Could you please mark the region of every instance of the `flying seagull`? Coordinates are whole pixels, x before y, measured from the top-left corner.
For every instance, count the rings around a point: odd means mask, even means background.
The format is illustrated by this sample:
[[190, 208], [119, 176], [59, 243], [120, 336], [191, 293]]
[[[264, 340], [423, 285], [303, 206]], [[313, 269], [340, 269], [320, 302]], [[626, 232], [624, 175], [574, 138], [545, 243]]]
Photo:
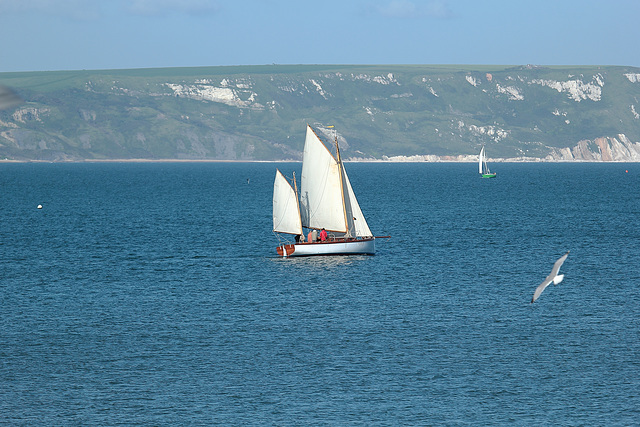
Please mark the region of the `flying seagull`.
[[563, 279], [565, 275], [558, 275], [559, 270], [562, 265], [568, 256], [570, 251], [568, 251], [555, 262], [553, 267], [550, 273], [544, 280], [537, 288], [534, 293], [531, 303], [535, 302], [546, 288], [549, 285], [553, 282], [555, 286], [560, 283]]

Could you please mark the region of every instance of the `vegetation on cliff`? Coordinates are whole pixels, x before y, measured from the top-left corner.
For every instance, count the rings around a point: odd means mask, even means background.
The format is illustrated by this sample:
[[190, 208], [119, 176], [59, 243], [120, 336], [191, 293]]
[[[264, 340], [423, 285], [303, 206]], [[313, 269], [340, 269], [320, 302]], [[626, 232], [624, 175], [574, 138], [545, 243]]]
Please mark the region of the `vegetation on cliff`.
[[484, 144], [492, 157], [579, 160], [640, 160], [640, 68], [612, 66], [557, 67], [516, 66], [372, 65], [269, 65], [255, 66], [13, 73], [0, 73], [0, 83], [12, 88], [25, 100], [21, 105], [0, 112], [0, 159], [64, 161], [90, 159], [168, 159], [271, 160], [300, 159], [306, 122], [322, 127], [333, 124], [341, 140], [345, 158], [382, 159], [410, 157], [428, 159], [473, 157]]

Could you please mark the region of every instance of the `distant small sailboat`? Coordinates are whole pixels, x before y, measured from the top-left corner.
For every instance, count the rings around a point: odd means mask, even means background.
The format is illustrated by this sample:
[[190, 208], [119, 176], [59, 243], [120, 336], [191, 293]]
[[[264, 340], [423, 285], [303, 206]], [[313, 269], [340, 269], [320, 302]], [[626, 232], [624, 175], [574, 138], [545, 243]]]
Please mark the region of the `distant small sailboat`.
[[548, 286], [549, 286], [553, 281], [554, 285], [559, 284], [563, 280], [564, 276], [558, 274], [560, 268], [564, 262], [567, 258], [570, 251], [568, 251], [555, 262], [551, 272], [540, 285], [536, 289], [532, 298], [531, 303], [535, 302], [546, 288]]
[[[375, 254], [375, 238], [369, 228], [355, 196], [341, 158], [337, 138], [335, 140], [335, 156], [328, 149], [311, 126], [307, 126], [303, 158], [300, 196], [300, 201], [294, 174], [292, 185], [278, 169], [276, 173], [273, 196], [273, 231], [280, 237], [280, 233], [296, 236], [296, 243], [287, 243], [281, 244], [275, 249], [281, 257], [329, 255]], [[305, 241], [303, 227], [309, 231], [309, 238]], [[319, 231], [321, 239], [317, 239]]]
[[485, 147], [483, 146], [480, 152], [479, 157], [479, 172], [482, 178], [494, 178], [496, 177], [496, 173], [490, 171], [488, 166], [486, 162]]

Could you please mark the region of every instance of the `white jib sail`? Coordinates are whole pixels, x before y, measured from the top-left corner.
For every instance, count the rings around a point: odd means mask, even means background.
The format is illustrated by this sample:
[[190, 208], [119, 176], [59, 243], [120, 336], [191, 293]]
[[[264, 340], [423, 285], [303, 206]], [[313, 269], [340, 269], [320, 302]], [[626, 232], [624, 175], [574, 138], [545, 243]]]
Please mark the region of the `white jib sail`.
[[484, 147], [482, 147], [479, 157], [479, 173], [482, 174], [483, 172], [484, 153]]
[[304, 149], [301, 182], [300, 200], [302, 219], [302, 224], [306, 227], [316, 229], [324, 228], [328, 231], [345, 233], [347, 231], [339, 168], [337, 161], [311, 128], [307, 125], [307, 130]]
[[277, 170], [274, 183], [273, 204], [273, 231], [297, 235], [302, 234], [302, 228], [298, 200], [294, 190], [289, 182], [279, 170]]
[[347, 216], [347, 221], [350, 223], [349, 228], [353, 237], [371, 237], [372, 235], [367, 223], [357, 201], [344, 167], [342, 168], [346, 184], [346, 195], [349, 199], [349, 203], [345, 205], [350, 206], [350, 213], [348, 208], [346, 214]]

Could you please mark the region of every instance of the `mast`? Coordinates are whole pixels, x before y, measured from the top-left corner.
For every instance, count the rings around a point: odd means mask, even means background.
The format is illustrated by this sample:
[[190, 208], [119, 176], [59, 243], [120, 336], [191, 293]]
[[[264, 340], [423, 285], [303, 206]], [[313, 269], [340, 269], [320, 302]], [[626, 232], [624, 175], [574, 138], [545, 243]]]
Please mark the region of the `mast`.
[[[344, 236], [350, 236], [351, 234], [350, 223], [347, 210], [351, 216], [351, 211], [350, 202], [347, 197], [345, 197], [344, 173], [343, 164], [341, 158], [337, 136], [337, 132], [332, 124], [329, 128], [334, 128], [334, 141], [336, 148], [336, 158], [339, 168], [340, 179], [341, 197], [343, 201], [343, 211], [346, 231]], [[349, 208], [347, 209], [347, 203], [349, 203]]]
[[295, 171], [293, 171], [292, 174], [293, 175], [294, 191], [296, 200], [296, 204], [299, 208], [299, 199], [298, 194], [297, 183], [295, 173]]
[[[292, 171], [293, 180], [294, 186], [295, 204], [298, 210], [298, 215], [301, 221], [300, 208], [299, 198], [298, 193], [297, 182], [295, 174], [295, 171]], [[301, 234], [305, 234], [302, 228], [302, 222], [301, 222], [300, 223], [300, 228]]]

